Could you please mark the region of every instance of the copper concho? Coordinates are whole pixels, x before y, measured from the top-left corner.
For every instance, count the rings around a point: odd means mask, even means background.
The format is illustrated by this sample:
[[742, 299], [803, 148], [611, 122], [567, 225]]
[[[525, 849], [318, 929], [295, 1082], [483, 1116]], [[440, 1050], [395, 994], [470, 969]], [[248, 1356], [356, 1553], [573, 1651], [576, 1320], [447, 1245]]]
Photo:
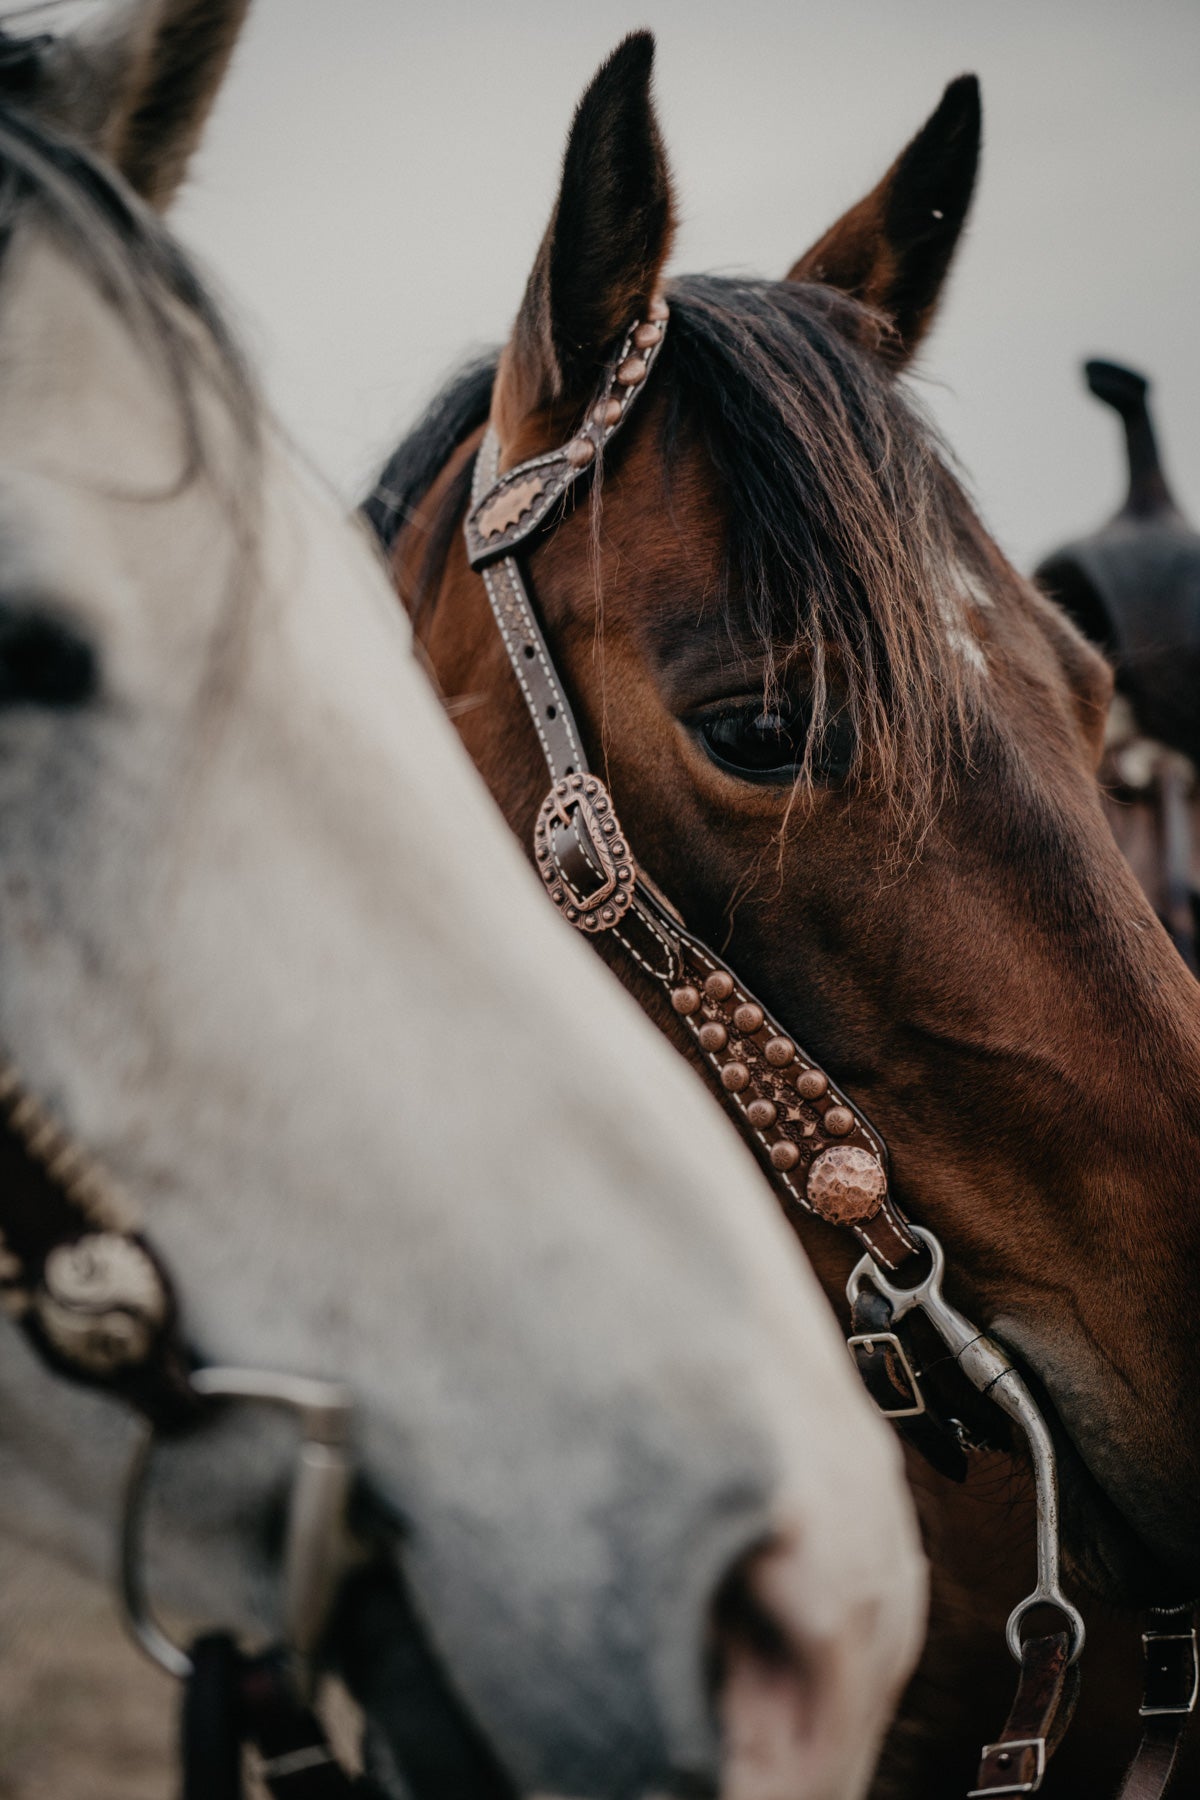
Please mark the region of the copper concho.
[[534, 832], [534, 848], [537, 865], [552, 901], [576, 928], [594, 934], [613, 928], [632, 904], [637, 869], [605, 787], [595, 776], [574, 774], [557, 781], [540, 808]]

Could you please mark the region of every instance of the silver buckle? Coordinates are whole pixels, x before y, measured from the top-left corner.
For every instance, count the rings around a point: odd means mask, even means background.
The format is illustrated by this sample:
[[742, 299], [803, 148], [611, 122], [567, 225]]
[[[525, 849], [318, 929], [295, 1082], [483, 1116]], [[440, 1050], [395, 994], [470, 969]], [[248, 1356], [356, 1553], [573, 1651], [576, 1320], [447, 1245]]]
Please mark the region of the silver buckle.
[[887, 1407], [868, 1389], [868, 1395], [882, 1416], [889, 1419], [904, 1419], [923, 1415], [927, 1410], [917, 1376], [902, 1344], [895, 1332], [877, 1332], [851, 1335], [846, 1341], [857, 1371], [862, 1373], [854, 1353], [857, 1348], [864, 1347], [873, 1350], [875, 1346], [887, 1345], [895, 1352], [903, 1376], [913, 1396], [914, 1404], [907, 1407]]
[[[1183, 1632], [1167, 1632], [1149, 1631], [1142, 1633], [1142, 1643], [1146, 1666], [1147, 1692], [1156, 1674], [1166, 1677], [1169, 1682], [1173, 1673], [1187, 1676], [1190, 1667], [1191, 1687], [1186, 1701], [1175, 1704], [1152, 1704], [1145, 1701], [1139, 1708], [1139, 1716], [1146, 1718], [1164, 1716], [1186, 1716], [1194, 1711], [1200, 1691], [1200, 1662], [1197, 1655], [1197, 1634], [1194, 1628]], [[1172, 1671], [1169, 1663], [1155, 1672], [1150, 1666], [1151, 1646], [1157, 1644], [1180, 1644], [1189, 1646], [1190, 1654], [1181, 1653], [1177, 1670]]]
[[1024, 1794], [1034, 1792], [1041, 1786], [1046, 1770], [1046, 1742], [1043, 1736], [1021, 1739], [1003, 1740], [998, 1743], [984, 1746], [982, 1757], [984, 1763], [997, 1752], [1015, 1752], [1031, 1748], [1036, 1754], [1036, 1765], [1033, 1780], [1024, 1782], [1015, 1782], [1002, 1786], [990, 1786], [969, 1791], [967, 1800], [995, 1800], [999, 1796]]

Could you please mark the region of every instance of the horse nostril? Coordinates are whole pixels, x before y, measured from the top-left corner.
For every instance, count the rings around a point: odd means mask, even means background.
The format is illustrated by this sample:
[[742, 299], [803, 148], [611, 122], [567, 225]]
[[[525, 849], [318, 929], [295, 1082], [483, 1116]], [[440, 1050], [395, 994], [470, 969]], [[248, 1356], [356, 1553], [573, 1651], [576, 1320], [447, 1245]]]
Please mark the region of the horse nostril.
[[819, 1695], [823, 1684], [815, 1656], [806, 1649], [787, 1618], [786, 1577], [780, 1579], [780, 1566], [791, 1554], [785, 1544], [769, 1544], [745, 1555], [722, 1582], [712, 1606], [708, 1669], [721, 1732], [721, 1800], [796, 1800], [799, 1795], [819, 1790], [812, 1784], [822, 1765]]
[[93, 648], [68, 622], [36, 608], [0, 606], [0, 707], [24, 704], [66, 708], [80, 706], [93, 696], [97, 683], [97, 660]]

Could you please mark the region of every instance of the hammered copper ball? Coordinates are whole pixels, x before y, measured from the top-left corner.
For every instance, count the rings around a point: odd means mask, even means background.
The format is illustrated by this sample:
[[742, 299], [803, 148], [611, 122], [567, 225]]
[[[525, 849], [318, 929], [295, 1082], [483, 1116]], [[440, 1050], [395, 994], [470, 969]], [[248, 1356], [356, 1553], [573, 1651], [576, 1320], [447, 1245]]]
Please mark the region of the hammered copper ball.
[[772, 1102], [764, 1098], [756, 1098], [747, 1106], [747, 1116], [751, 1125], [760, 1130], [768, 1129], [775, 1124], [777, 1117], [777, 1106]]
[[725, 971], [715, 971], [707, 977], [704, 984], [706, 993], [713, 1000], [722, 1001], [728, 998], [733, 992], [734, 984], [732, 977]]
[[784, 1067], [794, 1059], [795, 1047], [790, 1040], [782, 1036], [770, 1038], [764, 1047], [764, 1054], [768, 1063], [776, 1067]]
[[800, 1159], [800, 1152], [796, 1145], [786, 1140], [781, 1140], [770, 1147], [770, 1160], [773, 1167], [782, 1172], [787, 1172], [794, 1168]]
[[648, 365], [641, 355], [631, 355], [620, 364], [616, 372], [616, 381], [623, 386], [633, 386], [641, 382], [646, 377]]
[[690, 985], [685, 985], [673, 991], [671, 995], [671, 1003], [675, 1011], [680, 1015], [687, 1016], [695, 1013], [701, 1005], [701, 996], [698, 989]]
[[566, 458], [573, 468], [582, 468], [588, 466], [594, 459], [596, 452], [595, 444], [587, 436], [581, 436], [572, 440], [566, 447]]
[[662, 324], [654, 321], [648, 320], [637, 326], [633, 334], [633, 344], [636, 349], [642, 351], [649, 350], [657, 344], [662, 336]]
[[835, 1106], [828, 1109], [823, 1118], [823, 1125], [826, 1132], [834, 1136], [845, 1136], [854, 1128], [854, 1114], [846, 1107]]
[[744, 1063], [734, 1061], [725, 1065], [721, 1071], [721, 1080], [725, 1089], [730, 1092], [741, 1092], [748, 1085], [750, 1078], [749, 1070]]
[[818, 1098], [825, 1093], [828, 1087], [828, 1080], [822, 1071], [815, 1069], [806, 1069], [798, 1075], [795, 1083], [796, 1089], [802, 1098], [810, 1100]]
[[603, 429], [610, 429], [620, 420], [623, 408], [621, 401], [615, 396], [599, 403], [593, 413], [593, 421]]
[[717, 1052], [724, 1048], [728, 1039], [728, 1034], [724, 1025], [717, 1021], [709, 1021], [700, 1027], [698, 1034], [699, 1041], [703, 1049], [709, 1052]]
[[818, 1155], [809, 1171], [806, 1187], [809, 1201], [821, 1216], [836, 1223], [850, 1223], [869, 1217], [877, 1210], [886, 1188], [886, 1175], [878, 1158], [867, 1150], [853, 1146], [835, 1146]]
[[733, 1016], [734, 1023], [738, 1031], [744, 1035], [751, 1035], [761, 1028], [764, 1018], [763, 1008], [754, 1002], [745, 1002], [736, 1009]]

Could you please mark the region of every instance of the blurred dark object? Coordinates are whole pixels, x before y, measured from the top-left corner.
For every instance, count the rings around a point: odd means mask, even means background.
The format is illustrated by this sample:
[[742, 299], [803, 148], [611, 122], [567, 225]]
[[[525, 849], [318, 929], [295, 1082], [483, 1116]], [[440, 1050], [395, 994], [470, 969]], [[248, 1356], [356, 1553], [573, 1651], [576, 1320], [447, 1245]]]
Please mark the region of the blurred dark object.
[[1117, 514], [1096, 532], [1057, 549], [1035, 570], [1038, 581], [1112, 661], [1118, 688], [1101, 775], [1115, 836], [1188, 964], [1195, 970], [1197, 929], [1200, 918], [1196, 763], [1200, 762], [1200, 535], [1190, 527], [1171, 494], [1162, 466], [1148, 404], [1149, 383], [1143, 375], [1113, 363], [1093, 359], [1084, 366], [1090, 391], [1118, 412], [1125, 430], [1129, 470], [1129, 494]]
[[1190, 527], [1174, 501], [1163, 472], [1147, 403], [1148, 383], [1143, 376], [1112, 363], [1092, 360], [1084, 366], [1090, 390], [1119, 413], [1125, 428], [1129, 465], [1129, 489], [1126, 501], [1114, 518], [1094, 533], [1054, 551], [1036, 570], [1037, 579], [1114, 662], [1120, 691], [1127, 696], [1142, 733], [1200, 762], [1200, 535]]

